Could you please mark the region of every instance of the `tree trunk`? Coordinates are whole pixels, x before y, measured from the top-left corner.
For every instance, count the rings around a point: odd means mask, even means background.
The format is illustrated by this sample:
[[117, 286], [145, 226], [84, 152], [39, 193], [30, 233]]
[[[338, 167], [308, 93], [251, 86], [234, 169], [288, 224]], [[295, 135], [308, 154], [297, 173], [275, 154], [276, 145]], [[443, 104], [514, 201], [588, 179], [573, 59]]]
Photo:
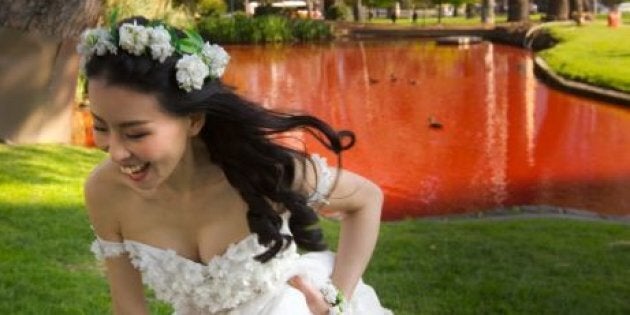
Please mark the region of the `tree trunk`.
[[0, 93], [0, 138], [15, 143], [70, 143], [71, 139], [74, 98], [80, 58], [76, 52], [77, 37], [85, 28], [96, 24], [100, 11], [100, 0], [13, 0], [0, 4], [0, 50]]
[[338, 0], [323, 0], [323, 14], [326, 15], [326, 12], [327, 14], [329, 8], [334, 5], [337, 1]]
[[525, 22], [529, 21], [529, 0], [510, 0], [508, 3], [508, 22]]
[[582, 0], [582, 7], [583, 11], [588, 12], [593, 12], [593, 1], [591, 0]]
[[560, 20], [569, 20], [569, 0], [555, 0], [553, 1], [549, 1], [547, 16], [547, 19], [551, 21]]
[[100, 11], [100, 0], [14, 0], [12, 1], [5, 1], [0, 6], [0, 26], [23, 31], [34, 32], [45, 35], [57, 36], [63, 38], [77, 37], [85, 28], [95, 25]]
[[482, 5], [481, 20], [483, 24], [494, 24], [494, 16], [495, 4], [495, 0], [482, 0]]
[[580, 12], [584, 11], [584, 6], [585, 8], [584, 2], [586, 1], [582, 0], [571, 0], [570, 3], [570, 11], [573, 12]]
[[584, 10], [584, 0], [571, 0], [570, 3], [570, 14], [572, 17], [576, 15], [582, 15], [582, 14]]
[[354, 4], [353, 10], [354, 18], [355, 22], [361, 22], [361, 23], [365, 21], [365, 15], [364, 13], [365, 11], [363, 7], [362, 2], [361, 0], [356, 0]]

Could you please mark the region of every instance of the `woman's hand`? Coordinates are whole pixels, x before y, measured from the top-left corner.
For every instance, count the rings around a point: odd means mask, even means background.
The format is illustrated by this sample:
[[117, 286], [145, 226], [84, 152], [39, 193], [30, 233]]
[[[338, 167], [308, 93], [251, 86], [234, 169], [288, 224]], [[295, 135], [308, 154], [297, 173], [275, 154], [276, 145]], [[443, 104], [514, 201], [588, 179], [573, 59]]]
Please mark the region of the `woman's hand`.
[[306, 299], [309, 308], [312, 314], [317, 315], [327, 315], [329, 310], [330, 306], [325, 300], [321, 292], [310, 283], [306, 281], [300, 276], [294, 276], [288, 281], [291, 286], [302, 292]]

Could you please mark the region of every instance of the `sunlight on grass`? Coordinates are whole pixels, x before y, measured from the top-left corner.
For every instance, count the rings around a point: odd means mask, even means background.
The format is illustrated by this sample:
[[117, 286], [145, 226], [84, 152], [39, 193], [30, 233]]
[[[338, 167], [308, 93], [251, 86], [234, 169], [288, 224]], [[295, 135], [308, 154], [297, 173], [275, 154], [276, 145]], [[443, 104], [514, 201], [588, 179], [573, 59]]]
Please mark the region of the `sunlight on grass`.
[[630, 40], [630, 26], [622, 26], [615, 29], [607, 27], [604, 22], [599, 22], [580, 27], [574, 26], [554, 26], [549, 28], [551, 35], [561, 41], [557, 45], [550, 49], [540, 52], [540, 56], [546, 61], [553, 70], [559, 74], [572, 79], [622, 91], [630, 92]]

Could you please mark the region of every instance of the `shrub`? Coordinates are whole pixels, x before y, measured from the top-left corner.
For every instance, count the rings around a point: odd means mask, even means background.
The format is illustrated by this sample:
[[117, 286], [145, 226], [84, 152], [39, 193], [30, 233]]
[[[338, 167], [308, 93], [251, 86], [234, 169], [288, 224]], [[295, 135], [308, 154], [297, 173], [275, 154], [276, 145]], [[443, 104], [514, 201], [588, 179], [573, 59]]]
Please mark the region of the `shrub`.
[[256, 25], [262, 32], [263, 42], [285, 42], [293, 40], [289, 23], [287, 18], [279, 16], [270, 15], [261, 17], [255, 19]]
[[325, 17], [327, 20], [344, 21], [348, 20], [351, 16], [351, 8], [342, 2], [333, 5], [328, 8], [325, 12]]
[[268, 15], [254, 18], [248, 17], [243, 13], [238, 13], [230, 17], [218, 17], [214, 16], [203, 19], [198, 25], [198, 29], [203, 36], [212, 42], [221, 43], [260, 43], [281, 42], [325, 40], [331, 38], [331, 31], [329, 26], [325, 23], [321, 21], [295, 19], [294, 21], [283, 16]]
[[197, 2], [197, 12], [203, 16], [218, 15], [225, 13], [227, 10], [227, 6], [225, 1], [221, 0], [201, 0]]
[[314, 41], [327, 40], [332, 37], [332, 33], [330, 28], [325, 22], [313, 20], [295, 19], [297, 20], [293, 20], [292, 30], [293, 35], [296, 40], [305, 42], [308, 41]]

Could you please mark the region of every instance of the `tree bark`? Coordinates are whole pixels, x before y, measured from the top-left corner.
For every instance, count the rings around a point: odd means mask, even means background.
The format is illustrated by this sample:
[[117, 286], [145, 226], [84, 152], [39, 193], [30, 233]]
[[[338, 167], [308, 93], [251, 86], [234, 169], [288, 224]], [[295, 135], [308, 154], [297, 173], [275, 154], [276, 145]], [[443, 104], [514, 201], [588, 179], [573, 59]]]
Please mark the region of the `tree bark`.
[[569, 20], [569, 0], [555, 0], [553, 1], [549, 1], [547, 16], [547, 19], [552, 21], [559, 20]]
[[69, 143], [71, 139], [72, 121], [76, 83], [79, 66], [79, 57], [75, 49], [79, 34], [86, 28], [96, 24], [100, 11], [100, 0], [13, 0], [0, 3], [0, 48], [0, 74], [0, 101], [0, 138], [15, 143]]
[[482, 0], [482, 5], [481, 20], [483, 24], [494, 24], [494, 20], [495, 0]]
[[570, 3], [570, 10], [571, 14], [576, 14], [574, 13], [581, 14], [584, 10], [584, 0], [571, 0]]
[[529, 21], [529, 0], [510, 0], [508, 3], [508, 22], [525, 22]]
[[0, 26], [23, 31], [38, 33], [44, 35], [55, 36], [62, 38], [69, 38], [76, 37], [86, 28], [96, 24], [100, 12], [101, 4], [100, 0], [14, 0], [10, 1], [4, 1], [0, 6]]

